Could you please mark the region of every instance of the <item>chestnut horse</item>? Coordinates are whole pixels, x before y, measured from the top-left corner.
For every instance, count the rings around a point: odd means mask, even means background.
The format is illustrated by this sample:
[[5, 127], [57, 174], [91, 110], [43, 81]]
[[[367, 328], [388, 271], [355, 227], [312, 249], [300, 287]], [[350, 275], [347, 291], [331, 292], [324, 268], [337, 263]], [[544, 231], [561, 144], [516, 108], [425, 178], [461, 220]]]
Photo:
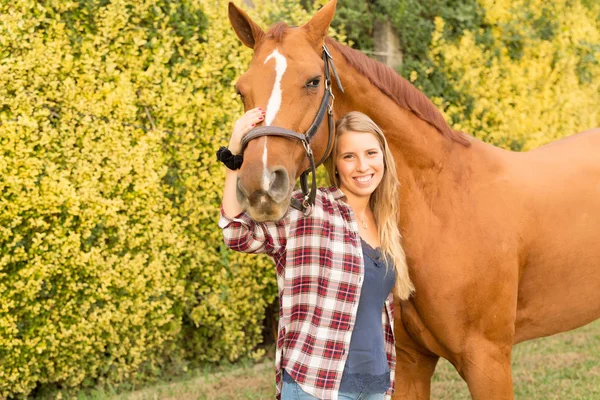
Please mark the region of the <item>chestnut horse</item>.
[[[450, 361], [467, 383], [473, 399], [512, 399], [511, 354], [513, 344], [582, 326], [600, 317], [600, 128], [581, 133], [522, 154], [503, 150], [451, 129], [425, 95], [387, 67], [325, 36], [335, 11], [336, 0], [331, 0], [302, 27], [291, 27], [279, 22], [266, 32], [230, 2], [229, 18], [240, 41], [255, 51], [249, 67], [236, 84], [246, 109], [261, 106], [267, 110], [264, 126], [303, 133], [313, 122], [325, 90], [323, 44], [329, 46], [344, 92], [333, 82], [335, 118], [355, 109], [369, 115], [384, 130], [395, 159], [402, 187], [400, 223], [415, 295], [398, 303], [396, 318], [397, 366], [395, 399], [427, 399], [430, 395], [430, 380], [440, 356]], [[238, 182], [238, 196], [256, 220], [278, 219], [286, 213], [297, 176], [309, 167], [304, 147], [298, 140], [277, 136], [261, 136], [248, 142]], [[310, 144], [317, 160], [327, 151], [328, 122], [325, 118]], [[277, 179], [269, 181], [275, 170]]]

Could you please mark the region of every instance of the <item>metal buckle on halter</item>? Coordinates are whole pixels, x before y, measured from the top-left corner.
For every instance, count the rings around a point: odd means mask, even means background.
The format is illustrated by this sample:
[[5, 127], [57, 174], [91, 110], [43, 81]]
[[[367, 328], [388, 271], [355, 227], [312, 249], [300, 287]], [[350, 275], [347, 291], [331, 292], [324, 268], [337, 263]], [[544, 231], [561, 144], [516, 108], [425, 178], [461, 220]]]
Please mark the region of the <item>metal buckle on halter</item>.
[[311, 157], [313, 156], [312, 149], [311, 150], [310, 145], [307, 140], [302, 140], [302, 143], [305, 150], [308, 156]]
[[312, 205], [311, 203], [308, 195], [307, 195], [303, 198], [302, 205], [303, 209], [302, 214], [306, 217], [310, 215], [312, 211]]

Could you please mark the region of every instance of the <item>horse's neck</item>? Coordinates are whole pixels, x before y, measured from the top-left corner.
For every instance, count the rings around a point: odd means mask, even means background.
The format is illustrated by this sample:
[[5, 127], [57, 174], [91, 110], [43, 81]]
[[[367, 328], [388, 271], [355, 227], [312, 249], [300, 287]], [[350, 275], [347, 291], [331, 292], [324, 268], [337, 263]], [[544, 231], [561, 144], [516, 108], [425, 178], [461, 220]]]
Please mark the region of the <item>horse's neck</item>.
[[370, 83], [368, 79], [360, 74], [353, 68], [340, 55], [335, 58], [339, 75], [345, 84], [345, 93], [336, 93], [335, 107], [338, 118], [350, 111], [361, 111], [370, 117], [381, 127], [385, 134], [395, 159], [399, 178], [403, 187], [404, 193], [418, 191], [423, 198], [431, 198], [434, 192], [439, 190], [438, 183], [440, 171], [444, 170], [448, 172], [457, 167], [458, 158], [452, 155], [453, 148], [463, 146], [445, 138], [433, 127], [408, 110], [402, 108], [391, 99]]

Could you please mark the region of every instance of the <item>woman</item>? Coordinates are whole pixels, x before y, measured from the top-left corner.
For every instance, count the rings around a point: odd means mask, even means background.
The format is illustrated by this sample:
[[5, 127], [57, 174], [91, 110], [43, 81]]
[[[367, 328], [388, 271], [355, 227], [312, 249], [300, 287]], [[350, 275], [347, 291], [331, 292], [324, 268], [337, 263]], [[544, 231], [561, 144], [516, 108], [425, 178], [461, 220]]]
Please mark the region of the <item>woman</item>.
[[[270, 223], [258, 223], [244, 213], [236, 198], [237, 170], [227, 170], [220, 223], [226, 243], [233, 250], [253, 253], [264, 252], [270, 255], [276, 263], [280, 306], [280, 315], [276, 357], [277, 394], [284, 400], [299, 399], [383, 399], [394, 391], [395, 350], [393, 331], [393, 290], [401, 298], [407, 298], [414, 289], [409, 279], [397, 224], [398, 208], [398, 182], [393, 159], [382, 131], [370, 118], [360, 112], [352, 112], [341, 118], [336, 125], [336, 134], [333, 151], [326, 164], [332, 186], [318, 189], [317, 199], [310, 215], [306, 217], [292, 208], [282, 220]], [[233, 154], [239, 153], [241, 136], [264, 119], [264, 110], [252, 109], [236, 122], [229, 147]]]

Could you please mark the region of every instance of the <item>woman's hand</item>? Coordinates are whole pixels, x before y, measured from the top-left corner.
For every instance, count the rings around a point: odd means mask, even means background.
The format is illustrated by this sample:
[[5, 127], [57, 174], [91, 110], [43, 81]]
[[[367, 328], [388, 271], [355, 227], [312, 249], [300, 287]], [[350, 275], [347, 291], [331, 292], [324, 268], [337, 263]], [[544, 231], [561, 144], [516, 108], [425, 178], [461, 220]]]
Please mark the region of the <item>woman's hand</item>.
[[[264, 120], [265, 112], [262, 108], [255, 108], [248, 111], [235, 122], [229, 145], [229, 149], [233, 155], [241, 153], [241, 140], [244, 134], [253, 128], [259, 123]], [[240, 214], [243, 210], [237, 199], [236, 193], [237, 187], [237, 182], [239, 170], [231, 170], [227, 169], [226, 174], [222, 204], [224, 214], [231, 218]]]
[[240, 153], [241, 149], [241, 140], [244, 134], [253, 128], [259, 123], [264, 120], [265, 115], [265, 111], [260, 107], [249, 110], [241, 117], [235, 122], [233, 132], [230, 141], [229, 145], [229, 149], [234, 155]]

